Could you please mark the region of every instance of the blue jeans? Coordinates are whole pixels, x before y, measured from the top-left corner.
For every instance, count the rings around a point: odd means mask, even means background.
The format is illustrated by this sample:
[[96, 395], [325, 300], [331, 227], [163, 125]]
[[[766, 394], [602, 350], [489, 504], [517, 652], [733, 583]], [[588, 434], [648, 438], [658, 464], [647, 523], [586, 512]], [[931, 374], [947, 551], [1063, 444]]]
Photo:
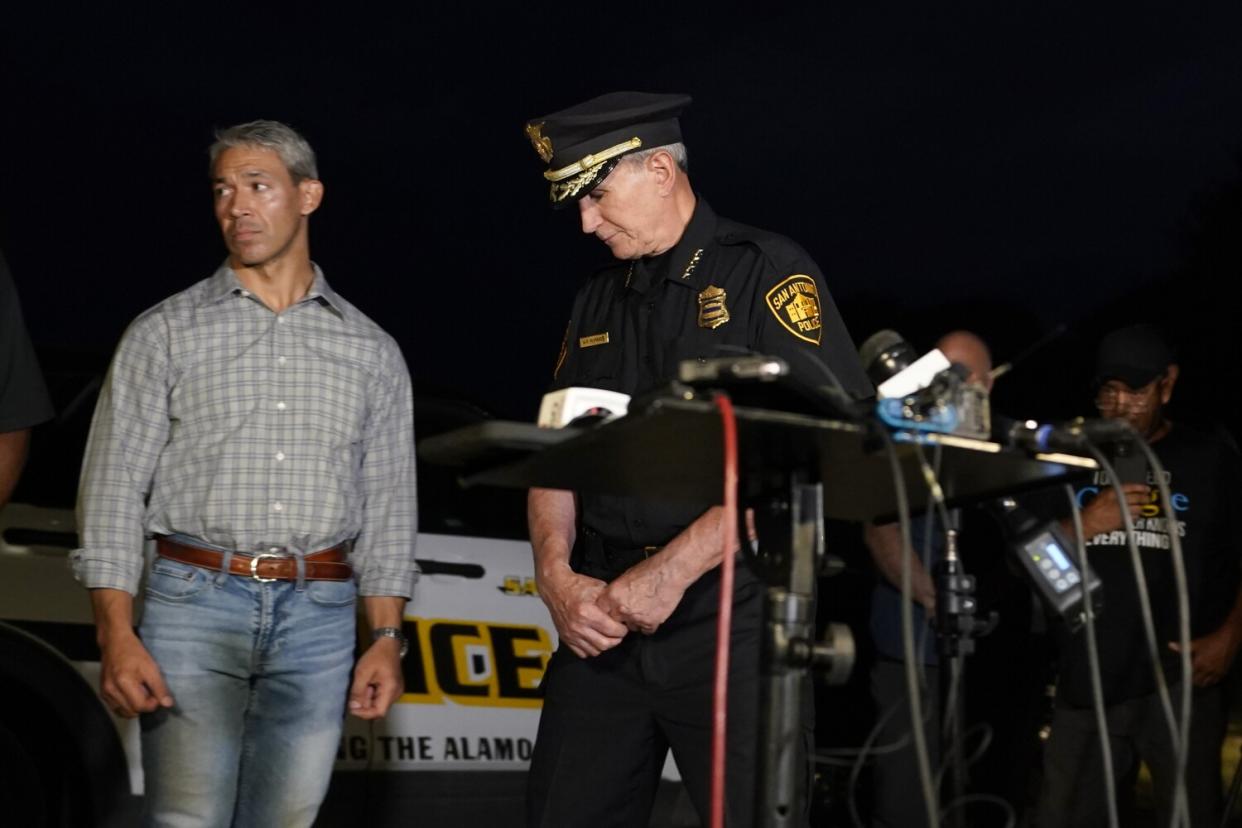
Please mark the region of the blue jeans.
[[156, 557], [149, 579], [140, 636], [161, 670], [176, 703], [173, 708], [142, 716], [142, 751], [145, 779], [146, 825], [167, 828], [310, 826], [328, 787], [342, 726], [355, 643], [355, 586], [352, 581], [266, 582], [214, 572]]

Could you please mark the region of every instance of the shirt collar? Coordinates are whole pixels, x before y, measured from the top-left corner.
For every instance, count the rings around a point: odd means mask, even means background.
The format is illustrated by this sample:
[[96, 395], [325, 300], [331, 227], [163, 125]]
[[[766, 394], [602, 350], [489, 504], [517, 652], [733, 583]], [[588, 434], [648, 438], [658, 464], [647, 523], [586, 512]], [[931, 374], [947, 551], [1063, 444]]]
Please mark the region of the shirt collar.
[[715, 213], [704, 199], [696, 194], [696, 207], [678, 242], [669, 250], [658, 256], [640, 260], [638, 264], [650, 274], [652, 282], [662, 279], [703, 289], [706, 285], [706, 274], [699, 269], [700, 260], [710, 246], [716, 232], [717, 220]]
[[[243, 295], [247, 290], [226, 260], [209, 279], [201, 305], [212, 305], [217, 304], [230, 296]], [[314, 301], [329, 308], [339, 316], [344, 316], [343, 306], [339, 296], [328, 283], [320, 267], [312, 262], [314, 276], [308, 292], [299, 302]]]

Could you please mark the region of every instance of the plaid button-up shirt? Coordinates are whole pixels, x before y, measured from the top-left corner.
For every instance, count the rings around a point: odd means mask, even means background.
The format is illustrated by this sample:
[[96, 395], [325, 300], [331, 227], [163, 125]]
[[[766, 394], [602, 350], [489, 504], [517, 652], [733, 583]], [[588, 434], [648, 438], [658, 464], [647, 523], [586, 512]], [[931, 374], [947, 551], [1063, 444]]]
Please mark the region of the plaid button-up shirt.
[[142, 573], [144, 535], [180, 533], [219, 547], [254, 553], [275, 547], [302, 555], [356, 538], [351, 556], [361, 595], [410, 595], [415, 577], [416, 504], [412, 392], [407, 368], [395, 340], [330, 288], [317, 266], [309, 294], [278, 315], [245, 289], [227, 264], [212, 276], [141, 314], [123, 335], [98, 402], [83, 464], [78, 507], [82, 547], [71, 555], [76, 576], [86, 587], [137, 591]]

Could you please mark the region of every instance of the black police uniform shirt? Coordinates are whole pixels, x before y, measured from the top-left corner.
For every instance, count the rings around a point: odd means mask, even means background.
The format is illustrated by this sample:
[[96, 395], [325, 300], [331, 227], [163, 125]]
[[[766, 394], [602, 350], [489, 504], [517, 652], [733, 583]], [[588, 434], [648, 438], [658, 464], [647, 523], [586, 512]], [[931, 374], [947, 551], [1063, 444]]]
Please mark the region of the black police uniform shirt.
[[[861, 398], [873, 393], [846, 328], [828, 292], [819, 269], [804, 250], [788, 238], [718, 217], [701, 197], [679, 243], [660, 256], [614, 263], [596, 272], [577, 293], [551, 389], [578, 386], [600, 388], [637, 396], [675, 380], [680, 361], [757, 353], [785, 358], [793, 374], [811, 384], [826, 385], [825, 365], [852, 397]], [[665, 545], [711, 504], [674, 503], [651, 498], [580, 495], [580, 530], [600, 536], [611, 549], [634, 549]], [[588, 572], [599, 577], [613, 577], [619, 572]]]
[[[1152, 447], [1167, 472], [1174, 513], [1173, 527], [1180, 539], [1185, 562], [1190, 602], [1191, 638], [1203, 636], [1217, 629], [1225, 620], [1237, 595], [1242, 549], [1232, 531], [1231, 514], [1242, 491], [1242, 464], [1231, 440], [1215, 430], [1179, 423]], [[1103, 611], [1095, 620], [1105, 704], [1112, 704], [1155, 693], [1155, 682], [1143, 626], [1136, 581], [1124, 529], [1088, 538], [1088, 562], [1103, 583]], [[1166, 644], [1178, 639], [1177, 605], [1169, 536], [1169, 523], [1149, 472], [1152, 498], [1135, 521], [1136, 539], [1152, 604], [1156, 639], [1166, 675], [1172, 682], [1180, 678], [1180, 659]], [[1060, 704], [1080, 709], [1093, 704], [1084, 630], [1071, 636], [1063, 627], [1059, 630], [1060, 662], [1057, 697]], [[1099, 471], [1090, 483], [1076, 487], [1080, 504], [1085, 506], [1108, 484]]]

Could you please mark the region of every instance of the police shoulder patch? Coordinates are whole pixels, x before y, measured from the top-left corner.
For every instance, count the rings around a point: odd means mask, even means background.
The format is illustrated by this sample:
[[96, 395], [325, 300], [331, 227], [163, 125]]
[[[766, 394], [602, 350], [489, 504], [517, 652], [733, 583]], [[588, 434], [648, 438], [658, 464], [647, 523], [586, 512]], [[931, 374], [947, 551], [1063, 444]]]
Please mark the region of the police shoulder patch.
[[816, 345], [820, 344], [822, 331], [821, 311], [817, 285], [813, 277], [805, 274], [797, 274], [787, 277], [766, 293], [766, 305], [783, 327], [798, 338]]

